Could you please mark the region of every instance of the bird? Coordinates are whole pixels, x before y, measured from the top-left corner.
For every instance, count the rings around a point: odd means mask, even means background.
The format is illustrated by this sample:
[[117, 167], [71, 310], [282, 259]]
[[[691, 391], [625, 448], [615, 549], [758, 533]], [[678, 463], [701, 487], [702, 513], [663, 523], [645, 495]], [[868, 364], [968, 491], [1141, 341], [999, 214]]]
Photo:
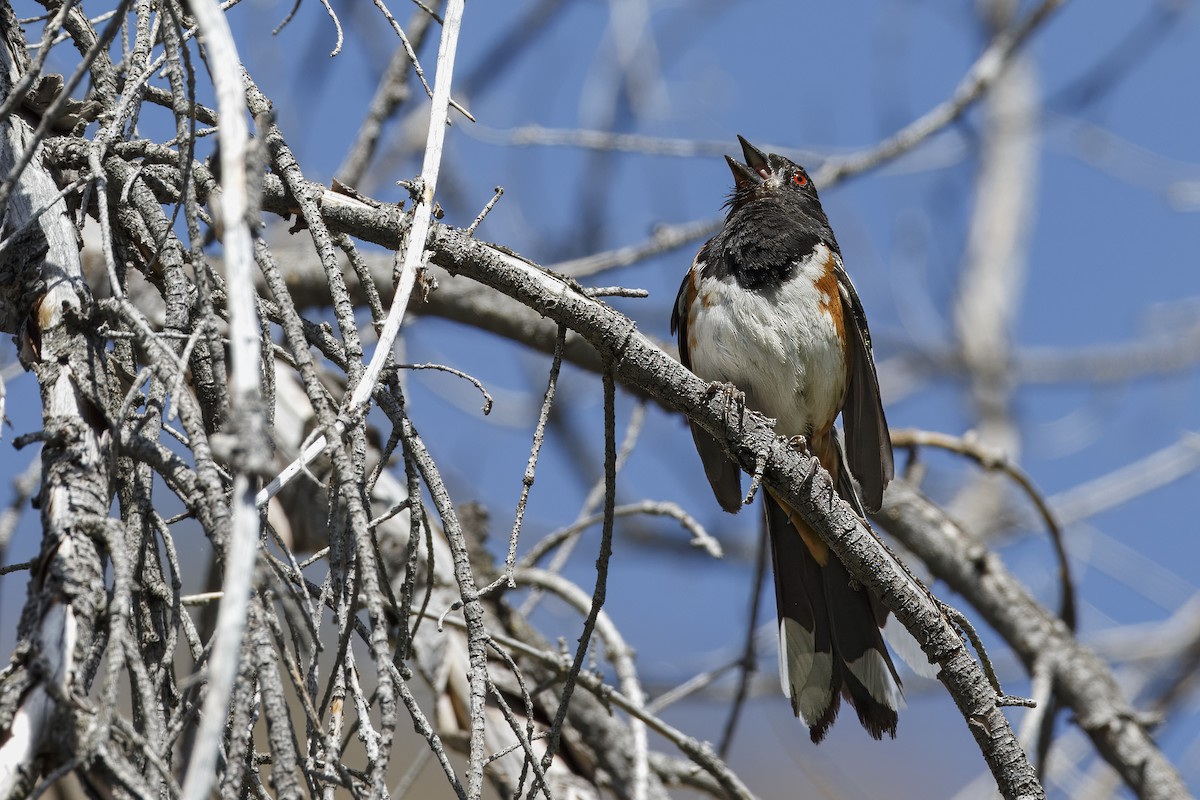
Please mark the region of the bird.
[[[739, 135], [745, 163], [725, 156], [734, 179], [722, 228], [700, 248], [681, 284], [670, 321], [682, 364], [715, 387], [723, 387], [744, 406], [776, 420], [776, 435], [803, 438], [842, 496], [863, 516], [880, 508], [885, 488], [894, 475], [893, 458], [864, 309], [843, 265], [841, 251], [811, 178], [804, 168], [784, 156], [759, 150]], [[763, 503], [773, 562], [779, 626], [779, 666], [782, 689], [817, 744], [825, 737], [845, 697], [872, 738], [895, 737], [903, 697], [900, 678], [880, 632], [888, 613], [877, 597], [852, 579], [845, 566], [786, 501], [768, 488]], [[692, 434], [708, 480], [722, 509], [735, 514], [743, 505], [740, 470], [714, 438], [693, 422]], [[843, 417], [844, 442], [834, 426], [839, 413]]]

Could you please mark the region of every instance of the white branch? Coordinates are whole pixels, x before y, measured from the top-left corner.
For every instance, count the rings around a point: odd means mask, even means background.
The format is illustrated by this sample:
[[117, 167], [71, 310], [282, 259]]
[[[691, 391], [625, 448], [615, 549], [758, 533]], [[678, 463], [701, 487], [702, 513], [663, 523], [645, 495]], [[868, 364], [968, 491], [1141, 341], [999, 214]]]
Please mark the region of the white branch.
[[[465, 0], [449, 0], [444, 19], [421, 178], [419, 198], [412, 215], [412, 222], [405, 245], [398, 284], [374, 354], [337, 423], [337, 432], [340, 437], [347, 422], [364, 413], [400, 330], [419, 269], [425, 258], [425, 246], [431, 225], [433, 202], [439, 171], [450, 104], [450, 92], [454, 63]], [[257, 504], [263, 505], [321, 452], [327, 444], [326, 437], [320, 436], [310, 444], [294, 462], [257, 495]]]
[[[190, 4], [200, 29], [218, 102], [221, 179], [221, 199], [218, 210], [226, 260], [231, 341], [233, 420], [238, 413], [251, 417], [261, 413], [259, 327], [254, 297], [252, 241], [247, 216], [249, 206], [246, 169], [246, 156], [249, 140], [240, 60], [229, 26], [217, 0], [195, 0]], [[234, 476], [230, 537], [223, 565], [222, 596], [209, 666], [207, 688], [196, 745], [191, 755], [182, 792], [183, 800], [201, 800], [209, 796], [215, 778], [219, 747], [224, 738], [230, 695], [236, 678], [251, 593], [260, 526], [252, 478], [241, 468]]]

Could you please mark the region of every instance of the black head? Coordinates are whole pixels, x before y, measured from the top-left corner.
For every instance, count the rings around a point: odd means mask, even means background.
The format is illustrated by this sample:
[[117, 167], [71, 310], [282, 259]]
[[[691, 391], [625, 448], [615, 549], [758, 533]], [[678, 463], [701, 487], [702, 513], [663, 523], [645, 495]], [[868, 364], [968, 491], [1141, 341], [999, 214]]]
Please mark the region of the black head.
[[738, 139], [741, 144], [746, 164], [725, 156], [735, 180], [735, 186], [726, 204], [732, 212], [755, 200], [768, 197], [795, 198], [819, 211], [820, 207], [816, 189], [804, 168], [784, 156], [772, 153], [764, 153], [739, 135]]

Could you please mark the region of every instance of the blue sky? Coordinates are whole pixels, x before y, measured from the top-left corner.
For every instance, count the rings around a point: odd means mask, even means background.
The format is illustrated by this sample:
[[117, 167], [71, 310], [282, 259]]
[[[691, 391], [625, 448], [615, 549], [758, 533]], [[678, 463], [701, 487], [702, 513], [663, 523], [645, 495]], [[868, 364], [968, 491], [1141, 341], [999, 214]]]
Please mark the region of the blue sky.
[[[569, 1], [542, 35], [520, 52], [482, 60], [513, 19], [538, 2], [468, 3], [455, 79], [495, 74], [485, 90], [467, 99], [479, 125], [459, 119], [449, 132], [440, 198], [449, 224], [467, 225], [500, 184], [507, 192], [478, 233], [545, 264], [644, 239], [655, 226], [716, 217], [731, 180], [719, 154], [683, 158], [627, 153], [603, 156], [571, 147], [512, 147], [496, 144], [512, 127], [591, 128], [717, 142], [736, 154], [736, 133], [758, 144], [838, 155], [868, 147], [946, 98], [987, 42], [973, 3], [867, 0], [834, 3], [596, 0]], [[1071, 352], [1155, 336], [1170, 342], [1200, 315], [1200, 231], [1194, 187], [1200, 179], [1200, 17], [1194, 3], [1107, 3], [1067, 3], [1034, 37], [1028, 49], [1043, 105], [1035, 172], [1010, 176], [1037, 185], [1027, 275], [1012, 338], [1020, 354]], [[685, 534], [658, 521], [618, 530], [607, 608], [637, 651], [644, 680], [659, 688], [735, 656], [742, 637], [758, 514], [726, 516], [711, 498], [682, 420], [651, 408], [638, 448], [621, 478], [621, 498], [675, 499], [723, 538], [731, 552], [722, 563], [667, 545]], [[822, 194], [872, 326], [880, 365], [952, 345], [952, 313], [973, 197], [980, 115], [976, 110], [911, 154]], [[950, 796], [984, 768], [967, 731], [940, 685], [913, 680], [897, 741], [876, 745], [846, 716], [817, 750], [778, 693], [752, 700], [731, 762], [753, 789], [768, 797], [803, 780], [821, 797]], [[413, 412], [451, 482], [456, 501], [481, 500], [490, 511], [497, 541], [508, 528], [549, 361], [539, 355], [440, 320], [418, 319], [406, 338], [408, 361], [442, 361], [482, 379], [498, 400], [492, 418], [481, 418], [475, 391], [443, 374], [412, 375]], [[331, 59], [336, 34], [319, 3], [303, 3], [293, 23], [271, 36], [292, 3], [248, 0], [229, 12], [247, 67], [276, 105], [277, 119], [309, 178], [329, 182], [350, 144], [394, 41], [369, 2], [334, 2], [346, 28], [346, 47]], [[1026, 469], [1046, 494], [1062, 492], [1164, 448], [1200, 426], [1200, 370], [1193, 364], [1168, 374], [1108, 383], [1041, 382], [1019, 386], [1014, 401]], [[1110, 628], [1163, 620], [1196, 590], [1198, 478], [1193, 474], [1086, 521], [1069, 532], [1083, 599], [1081, 625], [1086, 640]], [[568, 367], [561, 388], [561, 427], [552, 431], [532, 496], [525, 541], [572, 521], [601, 462], [599, 381]], [[890, 424], [962, 434], [975, 423], [961, 377], [936, 371], [916, 376], [912, 392], [884, 382]], [[698, 243], [592, 280], [649, 289], [648, 299], [614, 302], [648, 334], [666, 339], [670, 305]], [[1055, 596], [1048, 545], [1038, 533], [998, 543], [1006, 560], [1048, 602]], [[1195, 764], [1200, 722], [1191, 699], [1163, 730], [1164, 747], [1177, 764]], [[710, 699], [681, 704], [666, 716], [702, 738], [718, 738], [726, 705]], [[400, 147], [359, 188], [383, 200], [401, 198], [393, 181], [415, 175], [420, 162]], [[9, 415], [18, 434], [37, 427], [32, 377], [9, 377]], [[931, 494], [944, 498], [972, 472], [962, 461], [929, 453]], [[566, 574], [590, 588], [596, 538], [583, 539]], [[614, 92], [614, 59], [622, 51], [637, 64], [634, 96]], [[19, 576], [3, 579], [4, 619], [13, 621], [24, 591]], [[540, 621], [574, 639], [574, 615], [547, 606]], [[27, 525], [7, 556], [10, 562], [30, 557], [37, 543]], [[1009, 692], [1028, 690], [1019, 669], [1008, 666]], [[633, 402], [623, 397], [617, 411], [623, 428]], [[1198, 768], [1183, 766], [1186, 780], [1200, 787]], [[623, 23], [645, 18], [644, 37]], [[1130, 550], [1161, 572], [1143, 572]], [[392, 10], [404, 21], [410, 7], [394, 1]], [[772, 675], [775, 656], [767, 652], [761, 669]], [[1073, 773], [1057, 793], [1074, 794]], [[768, 589], [763, 618], [775, 613]], [[422, 59], [432, 76], [433, 48]], [[1094, 97], [1082, 91], [1098, 76]]]

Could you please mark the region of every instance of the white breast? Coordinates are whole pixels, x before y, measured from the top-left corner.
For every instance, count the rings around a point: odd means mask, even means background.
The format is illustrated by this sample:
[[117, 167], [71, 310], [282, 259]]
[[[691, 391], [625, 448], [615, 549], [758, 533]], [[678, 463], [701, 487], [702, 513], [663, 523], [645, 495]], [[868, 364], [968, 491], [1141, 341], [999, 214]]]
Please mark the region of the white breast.
[[[699, 278], [697, 308], [689, 320], [688, 346], [692, 370], [705, 380], [730, 382], [745, 393], [749, 407], [777, 420], [777, 432], [782, 435], [809, 435], [830, 425], [842, 406], [848, 380], [844, 346], [829, 308], [841, 300], [818, 289], [816, 283], [824, 274], [824, 265], [831, 254], [824, 245], [818, 245], [811, 256], [799, 265], [796, 274], [777, 289], [746, 291], [730, 276], [720, 279], [709, 277]], [[693, 270], [693, 280], [697, 280], [699, 264]]]

